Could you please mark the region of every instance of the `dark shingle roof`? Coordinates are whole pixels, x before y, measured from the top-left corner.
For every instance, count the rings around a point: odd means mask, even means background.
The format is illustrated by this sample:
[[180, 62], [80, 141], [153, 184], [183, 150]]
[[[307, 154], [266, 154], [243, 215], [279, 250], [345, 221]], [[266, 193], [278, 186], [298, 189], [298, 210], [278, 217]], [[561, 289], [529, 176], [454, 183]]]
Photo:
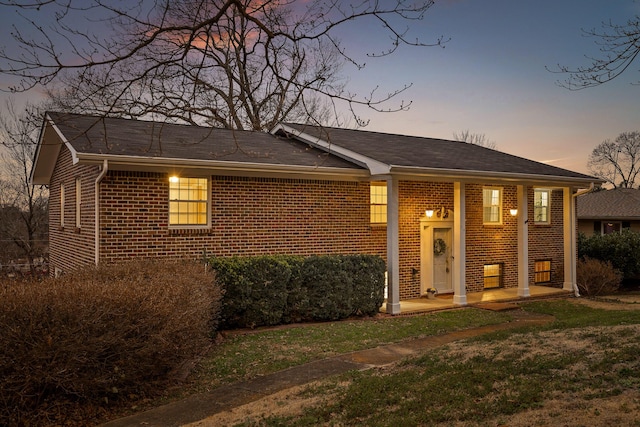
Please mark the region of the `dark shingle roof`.
[[105, 118], [93, 116], [50, 112], [48, 115], [67, 140], [78, 153], [156, 158], [208, 160], [278, 165], [315, 166], [357, 169], [362, 169], [352, 163], [298, 141], [282, 138], [263, 132], [241, 131], [117, 118]]
[[581, 180], [600, 181], [593, 177], [476, 145], [457, 141], [355, 130], [294, 124], [286, 124], [298, 131], [317, 137], [392, 166], [451, 170], [540, 175], [550, 177], [575, 178]]
[[590, 193], [579, 196], [577, 200], [577, 217], [580, 219], [606, 219], [604, 220], [640, 219], [640, 190], [636, 189], [623, 188], [612, 190], [604, 190]]

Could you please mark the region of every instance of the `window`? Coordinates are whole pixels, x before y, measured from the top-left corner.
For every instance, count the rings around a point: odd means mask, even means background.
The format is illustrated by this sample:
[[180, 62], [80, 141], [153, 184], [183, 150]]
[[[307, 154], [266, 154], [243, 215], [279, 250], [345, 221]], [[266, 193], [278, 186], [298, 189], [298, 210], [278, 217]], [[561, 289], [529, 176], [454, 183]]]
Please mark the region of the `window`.
[[485, 264], [484, 267], [484, 289], [498, 288], [502, 286], [502, 264]]
[[603, 222], [602, 225], [602, 234], [605, 235], [615, 233], [620, 233], [622, 229], [622, 223], [620, 222]]
[[483, 224], [502, 224], [501, 210], [502, 212], [501, 205], [502, 205], [501, 194], [502, 190], [499, 188], [483, 188]]
[[545, 189], [534, 189], [534, 223], [550, 224], [550, 200], [551, 190]]
[[60, 184], [60, 227], [64, 229], [65, 221], [65, 189], [64, 184]]
[[81, 226], [81, 180], [80, 178], [76, 178], [75, 182], [76, 202], [75, 214], [76, 218], [76, 228], [80, 228]]
[[372, 182], [370, 186], [370, 222], [373, 224], [386, 224], [387, 220], [387, 187], [385, 182]]
[[545, 283], [551, 281], [551, 260], [535, 260], [534, 275], [534, 283]]
[[174, 176], [169, 177], [169, 225], [174, 226], [204, 226], [208, 225], [209, 198], [208, 183], [208, 178], [185, 178]]

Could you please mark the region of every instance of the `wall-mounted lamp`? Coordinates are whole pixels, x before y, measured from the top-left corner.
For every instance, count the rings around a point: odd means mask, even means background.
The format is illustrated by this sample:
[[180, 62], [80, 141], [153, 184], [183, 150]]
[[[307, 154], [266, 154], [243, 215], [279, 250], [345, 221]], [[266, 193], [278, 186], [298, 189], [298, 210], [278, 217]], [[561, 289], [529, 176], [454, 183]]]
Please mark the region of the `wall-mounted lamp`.
[[435, 216], [436, 218], [440, 218], [442, 220], [448, 218], [450, 213], [453, 211], [449, 210], [448, 210], [443, 207], [441, 208], [436, 210], [430, 209], [425, 210], [425, 214], [427, 218], [431, 218]]
[[510, 212], [511, 216], [517, 216], [518, 212], [518, 210], [516, 209], [510, 209]]
[[170, 175], [169, 180], [171, 183], [175, 183], [179, 182], [179, 177], [177, 176], [171, 176]]

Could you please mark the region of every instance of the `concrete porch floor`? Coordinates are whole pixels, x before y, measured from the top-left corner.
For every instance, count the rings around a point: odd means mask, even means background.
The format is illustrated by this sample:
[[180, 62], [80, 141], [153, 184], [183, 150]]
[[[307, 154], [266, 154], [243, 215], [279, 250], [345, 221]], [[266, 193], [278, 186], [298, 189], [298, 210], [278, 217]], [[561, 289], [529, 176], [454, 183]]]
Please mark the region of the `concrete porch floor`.
[[[518, 296], [518, 288], [498, 289], [487, 290], [482, 292], [467, 293], [467, 307], [490, 302], [504, 302], [525, 301], [542, 298], [551, 297], [563, 297], [572, 296], [574, 292], [551, 287], [539, 286], [529, 286], [530, 297], [523, 298]], [[424, 298], [405, 300], [400, 301], [401, 315], [457, 308], [463, 307], [458, 305], [453, 305], [453, 294], [437, 295], [434, 299]], [[386, 302], [381, 308], [381, 312], [386, 312]]]

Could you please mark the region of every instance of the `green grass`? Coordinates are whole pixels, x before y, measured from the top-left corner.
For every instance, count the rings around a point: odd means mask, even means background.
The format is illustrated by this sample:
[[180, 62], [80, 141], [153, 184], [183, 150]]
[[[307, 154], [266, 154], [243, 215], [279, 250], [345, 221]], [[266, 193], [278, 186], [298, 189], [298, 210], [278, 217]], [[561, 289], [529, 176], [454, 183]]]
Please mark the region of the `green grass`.
[[[511, 415], [543, 406], [546, 399], [571, 394], [587, 400], [620, 395], [626, 391], [640, 389], [640, 331], [627, 325], [640, 325], [640, 311], [615, 311], [595, 309], [569, 301], [528, 302], [524, 306], [527, 311], [553, 315], [557, 319], [548, 326], [500, 332], [469, 340], [465, 345], [453, 344], [407, 360], [391, 368], [352, 372], [323, 382], [318, 386], [309, 387], [305, 393], [312, 395], [329, 396], [326, 400], [294, 417], [271, 417], [250, 421], [239, 425], [294, 426], [335, 425], [350, 426], [446, 425], [456, 423], [467, 425], [501, 425]], [[402, 330], [405, 338], [411, 336], [411, 330], [426, 334], [454, 327], [464, 327], [464, 322], [453, 326], [451, 316], [485, 316], [475, 310], [464, 310], [417, 318], [397, 319], [382, 324], [363, 322], [359, 325], [345, 324], [345, 328], [364, 328], [356, 332], [339, 331], [336, 335], [347, 341], [360, 335], [371, 345], [390, 329]], [[347, 343], [333, 344], [322, 335], [331, 333], [315, 331], [315, 338], [304, 337], [305, 345], [311, 348], [316, 341], [327, 355], [341, 348], [357, 349]], [[561, 339], [586, 343], [582, 346], [563, 346]], [[472, 345], [482, 350], [471, 354], [466, 346]], [[626, 407], [627, 412], [640, 410], [639, 404], [632, 408]], [[325, 327], [342, 329], [337, 325]]]
[[499, 323], [509, 320], [511, 315], [470, 308], [460, 310], [446, 311], [417, 316], [335, 322], [251, 331], [245, 334], [229, 334], [222, 344], [215, 347], [210, 358], [203, 361], [199, 377], [200, 386], [207, 388], [271, 373], [293, 366], [336, 355], [374, 347], [385, 344], [480, 326]]

